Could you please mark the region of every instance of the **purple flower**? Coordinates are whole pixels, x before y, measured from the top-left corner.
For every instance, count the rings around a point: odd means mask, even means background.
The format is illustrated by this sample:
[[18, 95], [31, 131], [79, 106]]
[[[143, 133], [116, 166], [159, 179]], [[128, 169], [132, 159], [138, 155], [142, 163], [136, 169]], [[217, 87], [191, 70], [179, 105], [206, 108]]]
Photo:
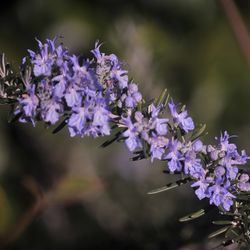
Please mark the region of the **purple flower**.
[[42, 43], [42, 42], [38, 40], [37, 39], [40, 51], [37, 55], [34, 51], [30, 50], [27, 51], [29, 52], [31, 59], [32, 63], [34, 66], [33, 71], [35, 76], [40, 76], [42, 75], [46, 76], [50, 76], [55, 57], [54, 52], [54, 44], [51, 40], [47, 40], [47, 43], [43, 44]]
[[235, 180], [239, 170], [237, 167], [229, 166], [225, 169], [227, 169], [227, 171], [226, 175], [228, 179]]
[[35, 125], [35, 117], [37, 114], [37, 108], [39, 104], [39, 100], [35, 93], [35, 85], [33, 84], [27, 85], [28, 89], [27, 90], [27, 94], [23, 94], [21, 98], [18, 98], [19, 105], [18, 106], [15, 111], [15, 114], [23, 113], [23, 114], [19, 119], [19, 121], [25, 123], [29, 121], [31, 121], [34, 127]]
[[197, 158], [196, 159], [196, 155], [195, 151], [191, 150], [189, 151], [187, 151], [186, 155], [185, 153], [184, 166], [184, 173], [193, 177], [197, 179], [203, 176], [204, 174], [204, 170], [201, 164], [201, 160]]
[[114, 87], [119, 89], [122, 90], [128, 86], [128, 78], [127, 71], [122, 69], [121, 64], [118, 59], [116, 55], [113, 54], [109, 55], [105, 55], [105, 53], [101, 53], [100, 50], [100, 44], [96, 43], [95, 45], [95, 49], [91, 51], [95, 57], [97, 62], [96, 73], [98, 77], [100, 82], [104, 85], [107, 85], [108, 88], [114, 88]]
[[111, 78], [118, 83], [119, 88], [122, 89], [126, 88], [128, 85], [128, 78], [127, 71], [122, 69], [121, 66], [121, 64], [116, 56], [117, 55], [112, 54], [108, 56], [106, 56], [106, 58], [109, 62], [110, 61], [111, 66], [110, 75]]
[[218, 163], [226, 168], [226, 178], [230, 180], [235, 180], [239, 171], [238, 167], [235, 165], [242, 165], [246, 164], [247, 159], [249, 158], [243, 150], [241, 153], [241, 155], [238, 153], [236, 145], [232, 143], [229, 143], [229, 139], [230, 137], [226, 130], [223, 135], [222, 133], [220, 137], [221, 138], [215, 138], [219, 141], [218, 149], [215, 149], [211, 152], [216, 152], [216, 157], [211, 157], [213, 161], [219, 159]]
[[112, 78], [117, 81], [120, 89], [125, 89], [123, 88], [127, 87], [128, 83], [128, 78], [127, 71], [120, 69], [120, 65], [119, 67], [114, 67], [112, 70], [110, 75], [111, 77]]
[[55, 101], [53, 100], [51, 100], [44, 105], [42, 113], [42, 117], [45, 122], [50, 122], [48, 123], [54, 124], [59, 120], [61, 111], [61, 105]]
[[142, 100], [142, 96], [140, 92], [138, 90], [138, 86], [134, 83], [130, 83], [128, 84], [128, 88], [127, 95], [129, 96], [133, 99], [133, 103], [134, 105], [132, 106], [136, 107], [137, 104]]
[[35, 94], [35, 85], [32, 85], [30, 89], [29, 88], [28, 93], [23, 95], [23, 96], [24, 97], [19, 99], [19, 103], [22, 107], [25, 115], [27, 117], [34, 117], [36, 113], [36, 109], [39, 103], [39, 101], [36, 95]]
[[168, 147], [169, 151], [169, 153], [165, 156], [162, 158], [168, 161], [168, 165], [169, 169], [171, 172], [178, 171], [182, 171], [182, 162], [184, 159], [184, 157], [180, 150], [181, 150], [182, 146], [181, 142], [180, 142], [177, 140], [172, 139], [169, 143]]
[[220, 166], [218, 166], [216, 167], [214, 172], [216, 177], [219, 178], [220, 178], [225, 175], [226, 171], [224, 167]]
[[142, 144], [140, 138], [139, 139], [139, 134], [138, 130], [134, 124], [132, 122], [130, 116], [126, 117], [122, 117], [121, 122], [122, 125], [127, 128], [122, 134], [122, 135], [125, 139], [125, 143], [130, 151], [133, 151], [138, 148], [142, 148]]
[[150, 123], [151, 121], [152, 127], [153, 128], [154, 128], [158, 135], [163, 136], [167, 134], [167, 122], [170, 120], [166, 118], [160, 118], [158, 117], [161, 110], [161, 107], [155, 107], [152, 103], [151, 110], [152, 108]]
[[68, 63], [67, 62], [63, 62], [61, 65], [60, 69], [61, 73], [60, 71], [61, 74], [57, 75], [56, 76], [52, 78], [53, 88], [53, 95], [58, 98], [62, 98], [64, 96], [65, 92], [66, 89], [68, 85], [69, 79], [71, 79], [72, 78], [68, 75], [69, 71]]
[[[219, 139], [220, 150], [223, 151], [228, 151], [228, 150], [231, 145], [231, 150], [232, 148], [232, 144], [229, 144], [229, 139], [230, 137], [228, 133], [227, 134], [227, 130], [226, 132], [225, 130], [223, 135], [222, 133]], [[235, 144], [233, 148], [234, 148], [235, 151]]]
[[224, 196], [228, 191], [223, 187], [220, 185], [216, 184], [208, 188], [208, 191], [210, 195], [210, 204], [216, 204], [214, 205], [219, 206], [222, 202], [222, 200]]
[[64, 96], [67, 104], [69, 107], [73, 107], [76, 106], [76, 107], [80, 105], [82, 98], [81, 94], [75, 89], [77, 88], [75, 88], [71, 85], [67, 90]]
[[223, 197], [222, 201], [222, 205], [225, 210], [227, 211], [231, 210], [230, 209], [233, 204], [233, 199], [236, 198], [236, 197], [229, 192], [227, 192]]
[[168, 145], [168, 141], [170, 141], [165, 137], [161, 136], [157, 136], [155, 135], [151, 137], [149, 142], [150, 146], [150, 151], [151, 161], [152, 163], [155, 158], [161, 160], [163, 155], [164, 154], [166, 149]]
[[239, 183], [237, 184], [238, 188], [242, 191], [250, 192], [250, 182], [245, 182], [247, 183]]
[[86, 120], [90, 118], [90, 115], [87, 108], [85, 107], [75, 107], [71, 110], [73, 110], [73, 112], [70, 117], [68, 121], [68, 125], [71, 138], [72, 137], [76, 135], [79, 135], [84, 136], [84, 131], [86, 123]]
[[[61, 67], [65, 62], [66, 57], [68, 60], [68, 50], [64, 48], [62, 44], [61, 44], [56, 48], [54, 48], [54, 49], [56, 56], [56, 63], [58, 67]], [[52, 42], [51, 46], [52, 48], [54, 44], [55, 47], [54, 41], [49, 40], [51, 42]]]
[[125, 106], [128, 108], [134, 108], [135, 106], [135, 101], [131, 96], [127, 96], [125, 100]]
[[[138, 92], [138, 86], [134, 83], [129, 83], [126, 91], [125, 93], [123, 89], [123, 95], [122, 93], [118, 101], [118, 106], [121, 107], [123, 106], [123, 101], [124, 103], [126, 108], [134, 109], [142, 99], [142, 96], [140, 92]], [[112, 96], [114, 96], [113, 101], [114, 101], [117, 99], [118, 95], [117, 95], [119, 91], [117, 93], [117, 90], [115, 95], [114, 91], [112, 94], [112, 90], [113, 92], [114, 90], [115, 89], [111, 90]]]
[[241, 175], [239, 179], [239, 182], [237, 183], [237, 187], [242, 191], [250, 192], [250, 188], [249, 175], [245, 173], [241, 174]]
[[208, 188], [211, 181], [211, 178], [209, 178], [205, 177], [205, 173], [200, 179], [191, 185], [191, 187], [197, 187], [199, 188], [195, 190], [195, 193], [200, 200], [206, 198], [204, 197], [209, 197]]
[[140, 92], [136, 92], [132, 94], [132, 98], [133, 98], [136, 104], [140, 102], [142, 99], [142, 94]]
[[193, 130], [194, 129], [194, 125], [193, 121], [191, 117], [188, 117], [188, 115], [187, 111], [184, 111], [180, 113], [178, 113], [176, 109], [176, 105], [174, 104], [173, 100], [170, 101], [168, 105], [172, 116], [175, 123], [181, 127], [186, 133]]
[[241, 174], [239, 181], [240, 179], [240, 182], [245, 183], [249, 181], [249, 175], [245, 173]]
[[64, 96], [66, 88], [66, 82], [63, 80], [60, 81], [56, 84], [55, 85], [53, 91], [53, 95], [58, 98], [62, 98]]
[[138, 91], [138, 87], [135, 83], [131, 83], [129, 84], [128, 85], [128, 91], [132, 96], [133, 93], [137, 93]]
[[203, 144], [201, 140], [197, 140], [193, 143], [192, 147], [195, 152], [199, 152], [203, 150]]
[[81, 65], [77, 56], [74, 55], [70, 57], [70, 62], [72, 65], [72, 74], [71, 81], [75, 87], [77, 87], [86, 94], [90, 94], [91, 90], [93, 92], [100, 91], [102, 90], [102, 86], [98, 82], [96, 77], [90, 66], [92, 64], [88, 61], [83, 61]]
[[208, 190], [210, 198], [210, 204], [214, 204], [217, 206], [218, 206], [222, 205], [225, 210], [228, 211], [229, 211], [233, 203], [232, 199], [236, 197], [230, 193], [227, 189], [227, 186], [230, 186], [230, 183], [228, 183], [224, 186], [219, 183], [215, 183], [214, 185], [208, 188]]
[[207, 148], [207, 152], [209, 157], [210, 155], [211, 160], [214, 161], [218, 160], [219, 156], [220, 150], [218, 150], [214, 147], [212, 145], [208, 145]]
[[245, 165], [250, 158], [246, 153], [246, 151], [244, 150], [242, 150], [241, 153], [237, 159], [237, 164], [240, 164]]
[[94, 109], [93, 113], [94, 113], [93, 117], [93, 121], [91, 125], [92, 126], [96, 128], [97, 134], [105, 135], [109, 135], [110, 134], [109, 117], [110, 112], [104, 107], [101, 105], [97, 105]]
[[95, 43], [95, 48], [92, 50], [91, 51], [93, 55], [94, 55], [97, 60], [98, 63], [100, 63], [105, 55], [105, 54], [100, 52], [100, 48], [102, 44], [98, 44], [100, 43], [98, 42]]

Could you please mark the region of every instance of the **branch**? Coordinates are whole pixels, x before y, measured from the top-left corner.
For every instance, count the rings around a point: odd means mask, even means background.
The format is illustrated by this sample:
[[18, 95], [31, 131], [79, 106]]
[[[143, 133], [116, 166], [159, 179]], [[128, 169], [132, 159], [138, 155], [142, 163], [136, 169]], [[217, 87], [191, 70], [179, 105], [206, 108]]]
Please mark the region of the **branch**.
[[248, 65], [250, 66], [250, 38], [245, 24], [233, 0], [220, 0], [221, 5], [227, 17], [229, 23], [232, 29], [241, 49], [242, 53], [244, 56], [246, 60]]

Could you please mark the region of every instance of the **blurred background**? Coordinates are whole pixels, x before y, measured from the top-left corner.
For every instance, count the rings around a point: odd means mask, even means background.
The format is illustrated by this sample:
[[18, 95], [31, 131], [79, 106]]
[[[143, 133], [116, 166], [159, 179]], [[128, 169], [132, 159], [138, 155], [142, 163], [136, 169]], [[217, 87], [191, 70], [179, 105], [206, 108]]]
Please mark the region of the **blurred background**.
[[[194, 250], [203, 249], [216, 245], [217, 241], [207, 241], [207, 235], [217, 228], [210, 223], [217, 213], [212, 211], [205, 217], [190, 223], [180, 223], [177, 219], [207, 205], [206, 201], [199, 202], [190, 188], [185, 187], [151, 196], [146, 193], [171, 181], [170, 177], [162, 173], [165, 167], [163, 163], [152, 164], [148, 161], [132, 162], [128, 160], [131, 156], [123, 144], [116, 144], [104, 149], [99, 147], [105, 138], [96, 140], [76, 138], [70, 138], [66, 129], [55, 135], [41, 123], [35, 129], [31, 125], [7, 124], [8, 108], [0, 108], [0, 249], [36, 250], [51, 249], [147, 249], [151, 250], [164, 249]], [[104, 42], [103, 49], [106, 53], [115, 53], [125, 62], [131, 78], [138, 83], [143, 94], [148, 100], [158, 96], [163, 88], [168, 88], [171, 95], [176, 101], [187, 105], [189, 112], [197, 123], [206, 123], [208, 134], [203, 141], [213, 142], [215, 136], [225, 129], [231, 134], [240, 136], [234, 139], [240, 148], [250, 149], [250, 117], [249, 113], [250, 99], [250, 76], [248, 56], [241, 48], [220, 1], [178, 0], [95, 0], [87, 1], [65, 0], [14, 0], [1, 2], [0, 19], [0, 51], [5, 53], [9, 61], [17, 68], [28, 49], [36, 49], [35, 37], [42, 40], [59, 36], [71, 52], [90, 57], [90, 51], [97, 40]], [[250, 28], [250, 0], [236, 0], [236, 4], [246, 26]]]

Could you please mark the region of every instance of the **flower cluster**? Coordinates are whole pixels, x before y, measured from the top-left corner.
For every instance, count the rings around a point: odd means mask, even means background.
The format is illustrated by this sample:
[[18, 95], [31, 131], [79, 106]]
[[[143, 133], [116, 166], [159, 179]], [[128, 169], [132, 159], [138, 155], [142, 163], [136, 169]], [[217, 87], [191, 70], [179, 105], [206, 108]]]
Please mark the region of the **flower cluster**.
[[167, 160], [170, 172], [183, 172], [183, 173], [192, 177], [196, 179], [201, 177], [204, 173], [204, 170], [201, 163], [201, 159], [197, 157], [199, 153], [203, 151], [203, 143], [199, 140], [192, 142], [185, 143], [181, 143], [179, 140], [172, 138], [172, 139], [169, 144], [169, 147], [168, 152], [164, 157], [165, 160]]
[[[134, 151], [143, 148], [143, 145], [147, 144], [152, 162], [154, 159], [167, 160], [169, 165], [170, 171], [182, 171], [181, 162], [185, 157], [186, 154], [190, 166], [191, 162], [196, 162], [196, 154], [199, 150], [197, 145], [200, 141], [194, 144], [196, 149], [191, 152], [192, 144], [185, 145], [176, 139], [175, 138], [178, 129], [182, 129], [185, 133], [194, 129], [194, 124], [192, 118], [188, 116], [187, 111], [177, 112], [177, 108], [172, 100], [169, 106], [171, 117], [167, 118], [160, 118], [163, 107], [162, 105], [156, 106], [152, 103], [145, 112], [137, 111], [133, 113], [129, 112], [126, 116], [121, 118], [120, 122], [120, 126], [126, 129], [122, 134], [122, 137], [125, 138], [125, 143], [130, 151]], [[168, 134], [168, 127], [172, 129]], [[181, 154], [181, 150], [186, 152]]]
[[177, 112], [177, 108], [172, 99], [171, 101], [168, 105], [172, 116], [173, 118], [174, 123], [178, 126], [179, 125], [181, 129], [183, 129], [186, 133], [193, 130], [194, 129], [194, 125], [193, 121], [191, 117], [188, 117], [188, 113], [185, 110], [179, 113]]
[[105, 55], [105, 53], [100, 53], [100, 44], [96, 43], [95, 48], [91, 51], [95, 57], [96, 65], [95, 72], [98, 80], [102, 85], [105, 88], [106, 96], [109, 101], [109, 105], [114, 105], [120, 108], [135, 108], [142, 99], [142, 94], [138, 91], [138, 87], [134, 82], [129, 82], [128, 78], [127, 71], [122, 68], [122, 63], [118, 60], [117, 56], [113, 54], [109, 55]]
[[250, 179], [248, 174], [246, 173], [242, 173], [239, 178], [237, 186], [241, 191], [250, 192], [250, 184], [249, 179]]
[[[194, 187], [198, 187], [195, 192], [200, 200], [206, 197], [210, 199], [210, 204], [214, 204], [217, 206], [222, 206], [228, 212], [233, 204], [233, 199], [236, 198], [235, 194], [237, 194], [237, 185], [235, 185], [239, 170], [238, 166], [246, 164], [249, 158], [244, 150], [239, 153], [235, 144], [229, 142], [230, 137], [226, 131], [219, 137], [221, 138], [216, 138], [218, 142], [217, 146], [208, 145], [206, 148], [206, 154], [209, 158], [209, 166], [206, 166], [206, 170], [199, 180], [192, 185]], [[242, 181], [238, 184], [239, 188], [248, 186], [243, 184], [248, 182], [244, 177], [246, 175], [243, 175]]]
[[[118, 127], [122, 129], [116, 139], [125, 141], [126, 145], [131, 152], [143, 154], [141, 158], [150, 157], [152, 162], [155, 158], [166, 162], [168, 169], [171, 173], [181, 173], [192, 180], [192, 186], [199, 199], [208, 198], [210, 203], [229, 211], [238, 193], [250, 191], [249, 175], [238, 170], [240, 165], [245, 165], [249, 158], [243, 150], [240, 154], [235, 144], [229, 142], [230, 137], [226, 131], [217, 140], [217, 145], [205, 145], [199, 138], [191, 139], [196, 128], [192, 118], [188, 114], [184, 107], [180, 108], [172, 101], [168, 102], [152, 103], [148, 106], [138, 105], [144, 102], [136, 84], [128, 79], [128, 71], [123, 69], [123, 65], [114, 54], [107, 55], [100, 51], [100, 44], [96, 43], [95, 48], [91, 51], [94, 57], [92, 60], [81, 60], [75, 55], [71, 55], [63, 45], [56, 46], [56, 40], [47, 39], [44, 44], [38, 41], [39, 52], [28, 50], [29, 56], [23, 59], [22, 67], [27, 73], [31, 67], [31, 73], [22, 77], [24, 92], [18, 97], [15, 112], [21, 122], [32, 122], [35, 127], [36, 122], [41, 120], [49, 124], [56, 124], [62, 117], [69, 130], [71, 136], [90, 136], [95, 137], [109, 135], [112, 127]], [[167, 106], [169, 116], [164, 117], [163, 113]]]
[[129, 150], [132, 151], [143, 148], [143, 142], [146, 142], [149, 146], [150, 153], [152, 162], [154, 158], [161, 159], [164, 152], [168, 144], [168, 140], [166, 136], [168, 131], [167, 126], [168, 118], [159, 118], [160, 110], [161, 112], [161, 107], [156, 107], [152, 104], [146, 112], [137, 111], [134, 113], [129, 112], [127, 116], [122, 116], [119, 122], [119, 126], [127, 129], [122, 133], [122, 137], [125, 138], [125, 142]]
[[189, 117], [187, 111], [183, 108], [178, 113], [177, 108], [172, 99], [168, 105], [170, 113], [170, 117], [166, 118], [160, 118], [161, 114], [161, 106], [156, 107], [152, 103], [145, 112], [137, 111], [121, 118], [119, 125], [125, 129], [122, 135], [129, 150], [133, 152], [146, 148], [152, 161], [156, 159], [167, 161], [167, 166], [170, 172], [175, 173], [181, 173], [192, 178], [193, 182], [192, 187], [196, 189], [195, 192], [199, 199], [208, 198], [211, 204], [222, 207], [224, 210], [229, 211], [239, 190], [242, 191], [249, 191], [250, 187], [249, 177], [246, 173], [239, 176], [239, 170], [238, 166], [245, 165], [249, 158], [244, 150], [239, 153], [235, 144], [229, 142], [230, 137], [226, 131], [217, 140], [217, 145], [206, 145], [199, 139], [192, 140], [188, 139], [186, 141], [184, 136], [195, 129], [194, 123], [191, 117]]
[[[207, 198], [210, 204], [219, 207], [221, 213], [232, 217], [231, 221], [219, 221], [219, 224], [225, 224], [225, 227], [217, 231], [215, 235], [226, 230], [227, 240], [221, 244], [225, 246], [235, 242], [241, 243], [246, 241], [250, 247], [249, 215], [250, 173], [245, 166], [250, 158], [243, 149], [240, 153], [236, 145], [230, 142], [231, 137], [226, 131], [217, 139], [216, 145], [206, 145], [200, 139], [206, 126], [197, 127], [188, 113], [185, 106], [181, 107], [168, 98], [167, 90], [163, 91], [159, 98], [148, 104], [143, 98], [136, 84], [128, 79], [128, 71], [123, 68], [123, 64], [114, 53], [108, 55], [100, 51], [101, 44], [97, 43], [92, 51], [93, 59], [84, 60], [77, 56], [72, 54], [61, 44], [57, 45], [57, 39], [52, 40], [47, 39], [45, 43], [38, 41], [38, 52], [28, 50], [29, 55], [22, 60], [20, 75], [16, 76], [6, 63], [3, 54], [0, 66], [0, 104], [13, 105], [15, 118], [24, 123], [30, 122], [35, 126], [37, 121], [42, 121], [49, 125], [57, 124], [61, 119], [61, 123], [53, 132], [57, 132], [66, 125], [71, 136], [89, 136], [94, 137], [110, 135], [114, 128], [113, 139], [109, 139], [101, 146], [106, 146], [115, 141], [123, 141], [133, 154], [133, 160], [138, 160], [150, 157], [152, 162], [156, 159], [163, 161], [167, 168], [166, 173], [176, 174], [180, 178], [174, 183], [170, 183], [149, 193], [155, 193], [167, 190], [189, 182], [199, 200]], [[183, 221], [199, 217], [204, 214], [206, 210], [202, 210], [182, 218]]]
[[96, 137], [102, 135], [110, 135], [111, 109], [111, 104], [117, 103], [118, 107], [134, 108], [141, 101], [142, 97], [136, 84], [128, 82], [127, 71], [123, 70], [119, 61], [115, 55], [106, 55], [100, 52], [100, 45], [96, 44], [95, 50], [91, 50], [95, 57], [95, 60], [91, 60], [80, 61], [78, 57], [74, 55], [70, 55], [68, 51], [62, 44], [56, 47], [56, 40], [47, 40], [44, 44], [38, 41], [39, 49], [38, 53], [28, 49], [29, 57], [23, 58], [23, 68], [32, 67], [32, 75], [24, 81], [25, 92], [18, 99], [18, 104], [15, 110], [15, 114], [20, 116], [19, 121], [24, 122], [31, 121], [35, 127], [36, 120], [41, 120], [49, 124], [56, 124], [62, 116], [64, 116], [71, 136], [79, 135]]

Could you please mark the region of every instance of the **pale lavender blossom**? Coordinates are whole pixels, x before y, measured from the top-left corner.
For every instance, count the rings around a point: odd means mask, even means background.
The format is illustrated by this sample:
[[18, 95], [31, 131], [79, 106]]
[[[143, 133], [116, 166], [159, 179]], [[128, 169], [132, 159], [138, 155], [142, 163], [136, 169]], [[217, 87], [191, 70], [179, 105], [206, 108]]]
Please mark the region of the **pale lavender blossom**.
[[35, 94], [35, 86], [33, 83], [31, 86], [30, 84], [28, 91], [27, 89], [27, 94], [23, 94], [22, 97], [23, 98], [18, 98], [19, 105], [18, 106], [15, 112], [15, 114], [18, 114], [23, 112], [23, 114], [19, 119], [20, 122], [24, 122], [31, 121], [34, 127], [35, 123], [35, 117], [37, 114], [37, 108], [39, 104], [39, 100], [37, 96]]
[[125, 100], [125, 106], [128, 108], [134, 108], [135, 107], [135, 103], [134, 99], [130, 96], [127, 96]]
[[25, 116], [30, 117], [34, 117], [36, 113], [36, 109], [39, 103], [39, 101], [37, 97], [34, 92], [35, 92], [35, 85], [32, 85], [27, 94], [24, 94], [22, 99], [21, 97], [19, 100], [19, 103], [22, 108], [24, 112]]
[[87, 107], [86, 106], [84, 107], [76, 107], [72, 109], [73, 111], [68, 121], [68, 126], [71, 138], [72, 136], [79, 135], [84, 136], [84, 131], [86, 124], [87, 119], [90, 119], [91, 116]]
[[152, 103], [151, 109], [152, 109], [151, 113], [151, 117], [150, 121], [152, 125], [152, 126], [155, 130], [158, 135], [162, 136], [166, 135], [168, 131], [167, 128], [167, 122], [170, 120], [167, 118], [159, 118], [159, 115], [161, 110], [161, 106], [155, 107]]
[[168, 147], [169, 139], [163, 136], [158, 136], [154, 134], [150, 139], [149, 143], [150, 145], [150, 153], [151, 161], [152, 163], [154, 159], [158, 159], [161, 160], [163, 155], [164, 154], [167, 147]]
[[93, 111], [93, 118], [92, 127], [96, 127], [95, 128], [97, 135], [110, 135], [110, 131], [111, 131], [109, 123], [110, 119], [110, 111], [108, 111], [107, 107], [102, 103], [98, 102]]
[[55, 57], [55, 49], [54, 44], [51, 40], [47, 40], [47, 43], [42, 44], [42, 42], [38, 40], [38, 45], [40, 50], [39, 53], [35, 53], [34, 51], [30, 50], [28, 50], [32, 62], [34, 66], [33, 71], [35, 76], [40, 76], [42, 75], [47, 76], [51, 75], [52, 67], [54, 63]]
[[96, 72], [99, 77], [99, 79], [102, 83], [102, 84], [112, 88], [114, 87], [118, 87], [119, 89], [123, 89], [127, 87], [128, 85], [128, 77], [127, 73], [128, 73], [126, 70], [122, 69], [122, 65], [120, 61], [118, 60], [117, 56], [113, 54], [109, 55], [105, 55], [105, 53], [101, 53], [100, 50], [100, 44], [96, 43], [95, 48], [91, 51], [95, 57], [96, 59], [97, 65]]
[[176, 109], [176, 105], [174, 104], [173, 100], [170, 101], [168, 105], [172, 116], [175, 123], [183, 129], [186, 133], [193, 130], [194, 128], [194, 124], [192, 118], [188, 116], [188, 115], [187, 111], [183, 111], [179, 113], [178, 113]]
[[168, 144], [169, 152], [162, 158], [168, 161], [168, 167], [171, 172], [178, 171], [178, 172], [182, 171], [183, 165], [182, 167], [182, 162], [184, 159], [184, 157], [182, 153], [181, 152], [182, 145], [180, 141], [172, 139]]
[[69, 108], [70, 107], [77, 107], [81, 105], [82, 97], [82, 96], [79, 90], [77, 92], [76, 86], [71, 85], [71, 86], [68, 87], [65, 93], [64, 97]]
[[61, 111], [62, 109], [61, 105], [54, 100], [52, 100], [48, 102], [43, 106], [43, 109], [41, 115], [44, 121], [49, 123], [54, 124], [59, 120]]
[[195, 151], [191, 150], [190, 150], [185, 153], [184, 166], [184, 173], [187, 175], [189, 175], [197, 179], [203, 176], [204, 172], [202, 171], [204, 171], [201, 163], [201, 159], [197, 158]]
[[201, 140], [196, 140], [192, 145], [192, 147], [195, 152], [199, 152], [203, 151], [204, 147], [204, 146]]
[[121, 124], [127, 128], [126, 131], [122, 132], [124, 133], [122, 134], [125, 139], [125, 143], [128, 148], [130, 151], [134, 151], [136, 149], [142, 148], [142, 143], [140, 138], [139, 137], [139, 132], [136, 126], [133, 124], [130, 116], [126, 117], [122, 117], [121, 122]]
[[241, 191], [250, 192], [250, 188], [249, 175], [245, 173], [241, 174], [241, 175], [239, 179], [239, 181], [237, 185], [237, 186]]
[[200, 200], [205, 199], [203, 198], [209, 197], [208, 188], [212, 180], [212, 179], [205, 176], [205, 172], [204, 170], [204, 174], [195, 182], [190, 186], [193, 187], [198, 187], [195, 191], [195, 193]]
[[235, 196], [230, 193], [226, 187], [226, 186], [221, 185], [221, 183], [217, 183], [212, 186], [208, 188], [208, 189], [210, 204], [214, 204], [217, 206], [218, 206], [222, 205], [225, 210], [228, 211], [229, 211], [233, 203], [233, 199], [236, 198]]

